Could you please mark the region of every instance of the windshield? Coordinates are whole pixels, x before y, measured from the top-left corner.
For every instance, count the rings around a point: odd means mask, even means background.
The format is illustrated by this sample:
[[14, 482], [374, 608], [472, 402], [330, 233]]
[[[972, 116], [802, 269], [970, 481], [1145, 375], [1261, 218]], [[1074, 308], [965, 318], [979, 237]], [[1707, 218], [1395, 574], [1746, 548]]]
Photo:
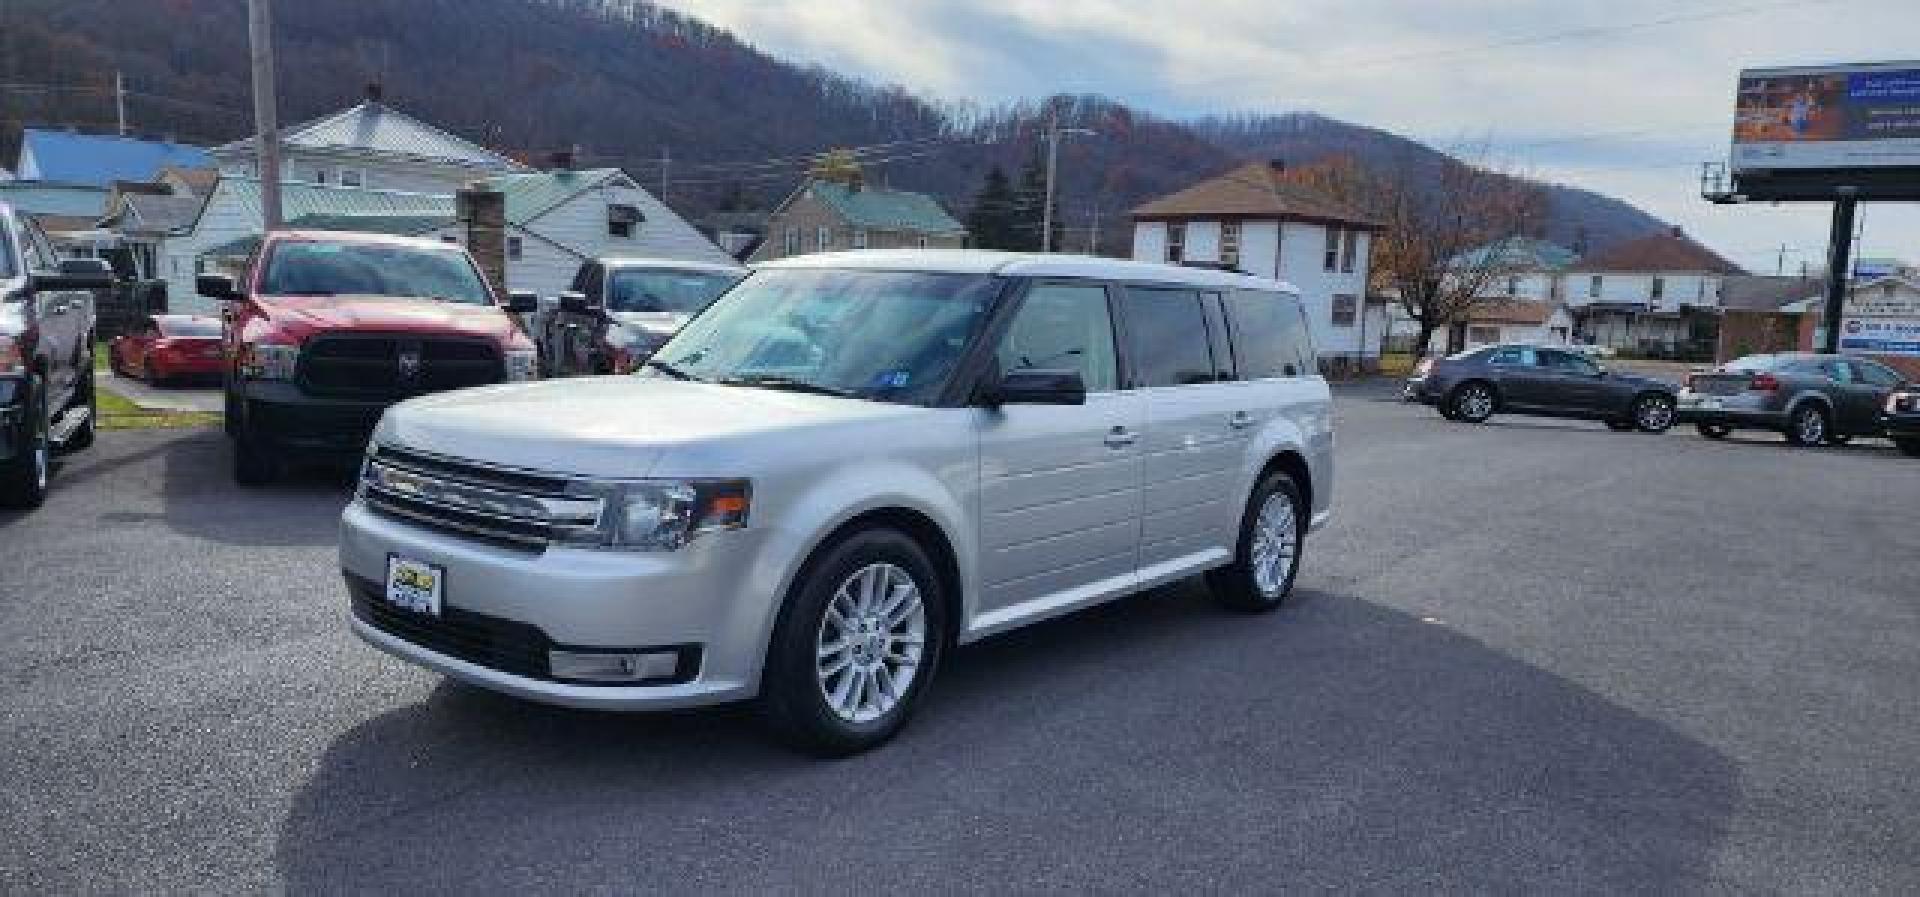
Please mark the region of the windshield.
[[172, 337], [199, 337], [220, 336], [222, 332], [222, 324], [218, 319], [204, 318], [157, 318], [156, 323], [163, 334]]
[[353, 295], [431, 298], [466, 304], [490, 304], [494, 301], [465, 253], [456, 246], [438, 247], [375, 243], [295, 242], [276, 243], [258, 294], [272, 296], [308, 296]]
[[665, 312], [685, 314], [697, 313], [742, 278], [743, 274], [735, 273], [649, 269], [614, 270], [609, 279], [606, 308], [615, 312]]
[[728, 293], [663, 346], [654, 357], [666, 367], [654, 375], [831, 393], [903, 404], [928, 404], [938, 395], [984, 320], [1000, 284], [988, 276], [864, 271], [776, 270], [757, 273]]

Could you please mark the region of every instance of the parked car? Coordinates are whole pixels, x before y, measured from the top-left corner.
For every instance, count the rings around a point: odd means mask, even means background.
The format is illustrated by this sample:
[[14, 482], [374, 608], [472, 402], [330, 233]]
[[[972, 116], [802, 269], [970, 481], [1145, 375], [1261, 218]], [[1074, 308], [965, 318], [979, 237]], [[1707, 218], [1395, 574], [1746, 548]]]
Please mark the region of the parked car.
[[189, 379], [217, 379], [223, 371], [222, 322], [219, 317], [179, 314], [159, 314], [144, 317], [132, 333], [116, 337], [108, 343], [110, 369], [117, 375], [157, 384]]
[[1496, 411], [1604, 421], [1611, 429], [1663, 432], [1673, 424], [1677, 386], [1655, 378], [1608, 370], [1583, 354], [1561, 347], [1504, 344], [1474, 349], [1442, 359], [1423, 359], [1404, 386], [1403, 398], [1435, 406], [1447, 419], [1476, 423], [1487, 421]]
[[1909, 385], [1890, 392], [1884, 404], [1881, 426], [1900, 451], [1911, 456], [1920, 457], [1920, 389]]
[[437, 241], [352, 233], [291, 231], [268, 235], [241, 281], [215, 273], [197, 277], [200, 294], [230, 303], [224, 334], [226, 427], [233, 443], [234, 477], [243, 484], [260, 484], [277, 478], [291, 459], [320, 456], [358, 456], [385, 408], [406, 397], [471, 386], [535, 378], [536, 350], [513, 313], [532, 311], [537, 300], [526, 292], [501, 303], [463, 247]]
[[54, 453], [82, 450], [93, 443], [96, 424], [92, 352], [95, 316], [95, 291], [112, 287], [112, 275], [106, 263], [96, 259], [57, 260], [50, 244], [38, 227], [16, 215], [10, 206], [0, 202], [0, 507], [37, 508], [47, 496]]
[[1710, 371], [1693, 373], [1680, 397], [1679, 419], [1694, 424], [1703, 437], [1724, 438], [1736, 429], [1763, 429], [1782, 433], [1791, 444], [1803, 446], [1843, 443], [1852, 437], [1880, 435], [1882, 413], [1891, 392], [1907, 383], [1901, 373], [1869, 359], [1840, 355], [1795, 352], [1746, 356]]
[[1202, 572], [1226, 605], [1255, 612], [1277, 608], [1291, 591], [1307, 533], [1329, 520], [1333, 470], [1331, 407], [1297, 295], [1282, 284], [1245, 275], [1085, 257], [904, 250], [812, 255], [766, 264], [667, 342], [637, 375], [469, 390], [407, 401], [390, 410], [375, 433], [356, 498], [344, 512], [340, 554], [357, 634], [382, 650], [454, 677], [533, 700], [590, 708], [664, 709], [758, 697], [775, 728], [799, 746], [830, 755], [862, 750], [890, 738], [922, 698], [949, 647]]
[[537, 330], [544, 372], [553, 377], [630, 372], [696, 314], [745, 276], [746, 270], [735, 266], [652, 259], [602, 259], [582, 264], [569, 291], [559, 295], [556, 307], [544, 315]]

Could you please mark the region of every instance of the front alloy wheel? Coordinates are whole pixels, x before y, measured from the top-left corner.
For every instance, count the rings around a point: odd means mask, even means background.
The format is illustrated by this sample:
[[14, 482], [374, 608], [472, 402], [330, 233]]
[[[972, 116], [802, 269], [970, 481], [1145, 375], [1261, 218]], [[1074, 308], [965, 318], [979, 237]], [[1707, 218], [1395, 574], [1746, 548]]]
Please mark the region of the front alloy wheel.
[[839, 586], [821, 619], [817, 639], [817, 677], [822, 694], [838, 717], [853, 724], [877, 720], [895, 708], [916, 679], [926, 641], [925, 606], [918, 587], [905, 571], [890, 563], [875, 563], [854, 572]]
[[1642, 431], [1652, 433], [1661, 433], [1670, 428], [1674, 422], [1675, 406], [1674, 400], [1668, 396], [1657, 394], [1650, 394], [1641, 397], [1635, 401], [1633, 412], [1635, 426]]
[[1790, 419], [1786, 437], [1789, 442], [1797, 446], [1818, 446], [1825, 441], [1828, 430], [1826, 414], [1818, 405], [1807, 403], [1795, 410]]
[[1468, 383], [1458, 389], [1453, 398], [1452, 404], [1455, 419], [1471, 423], [1482, 423], [1490, 418], [1495, 408], [1495, 398], [1491, 387], [1484, 383]]

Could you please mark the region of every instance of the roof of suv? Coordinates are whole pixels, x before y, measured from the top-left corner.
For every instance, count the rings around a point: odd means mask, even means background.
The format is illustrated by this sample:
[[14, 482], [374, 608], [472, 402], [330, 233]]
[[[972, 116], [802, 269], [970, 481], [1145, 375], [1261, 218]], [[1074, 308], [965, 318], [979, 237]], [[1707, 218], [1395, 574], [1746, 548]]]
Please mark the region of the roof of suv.
[[958, 249], [903, 249], [899, 250], [859, 250], [802, 255], [755, 265], [762, 269], [830, 269], [1000, 275], [1011, 277], [1067, 277], [1140, 280], [1205, 287], [1256, 289], [1297, 293], [1293, 286], [1277, 280], [1221, 270], [1080, 255], [1027, 253]]

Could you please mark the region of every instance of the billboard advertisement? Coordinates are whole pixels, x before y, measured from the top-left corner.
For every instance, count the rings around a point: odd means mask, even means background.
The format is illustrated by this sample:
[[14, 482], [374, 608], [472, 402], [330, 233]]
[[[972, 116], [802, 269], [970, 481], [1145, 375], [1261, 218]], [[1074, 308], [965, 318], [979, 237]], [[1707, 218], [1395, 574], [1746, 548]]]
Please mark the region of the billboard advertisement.
[[1739, 76], [1732, 156], [1734, 170], [1842, 169], [1920, 167], [1920, 61], [1910, 62], [1744, 70]]

